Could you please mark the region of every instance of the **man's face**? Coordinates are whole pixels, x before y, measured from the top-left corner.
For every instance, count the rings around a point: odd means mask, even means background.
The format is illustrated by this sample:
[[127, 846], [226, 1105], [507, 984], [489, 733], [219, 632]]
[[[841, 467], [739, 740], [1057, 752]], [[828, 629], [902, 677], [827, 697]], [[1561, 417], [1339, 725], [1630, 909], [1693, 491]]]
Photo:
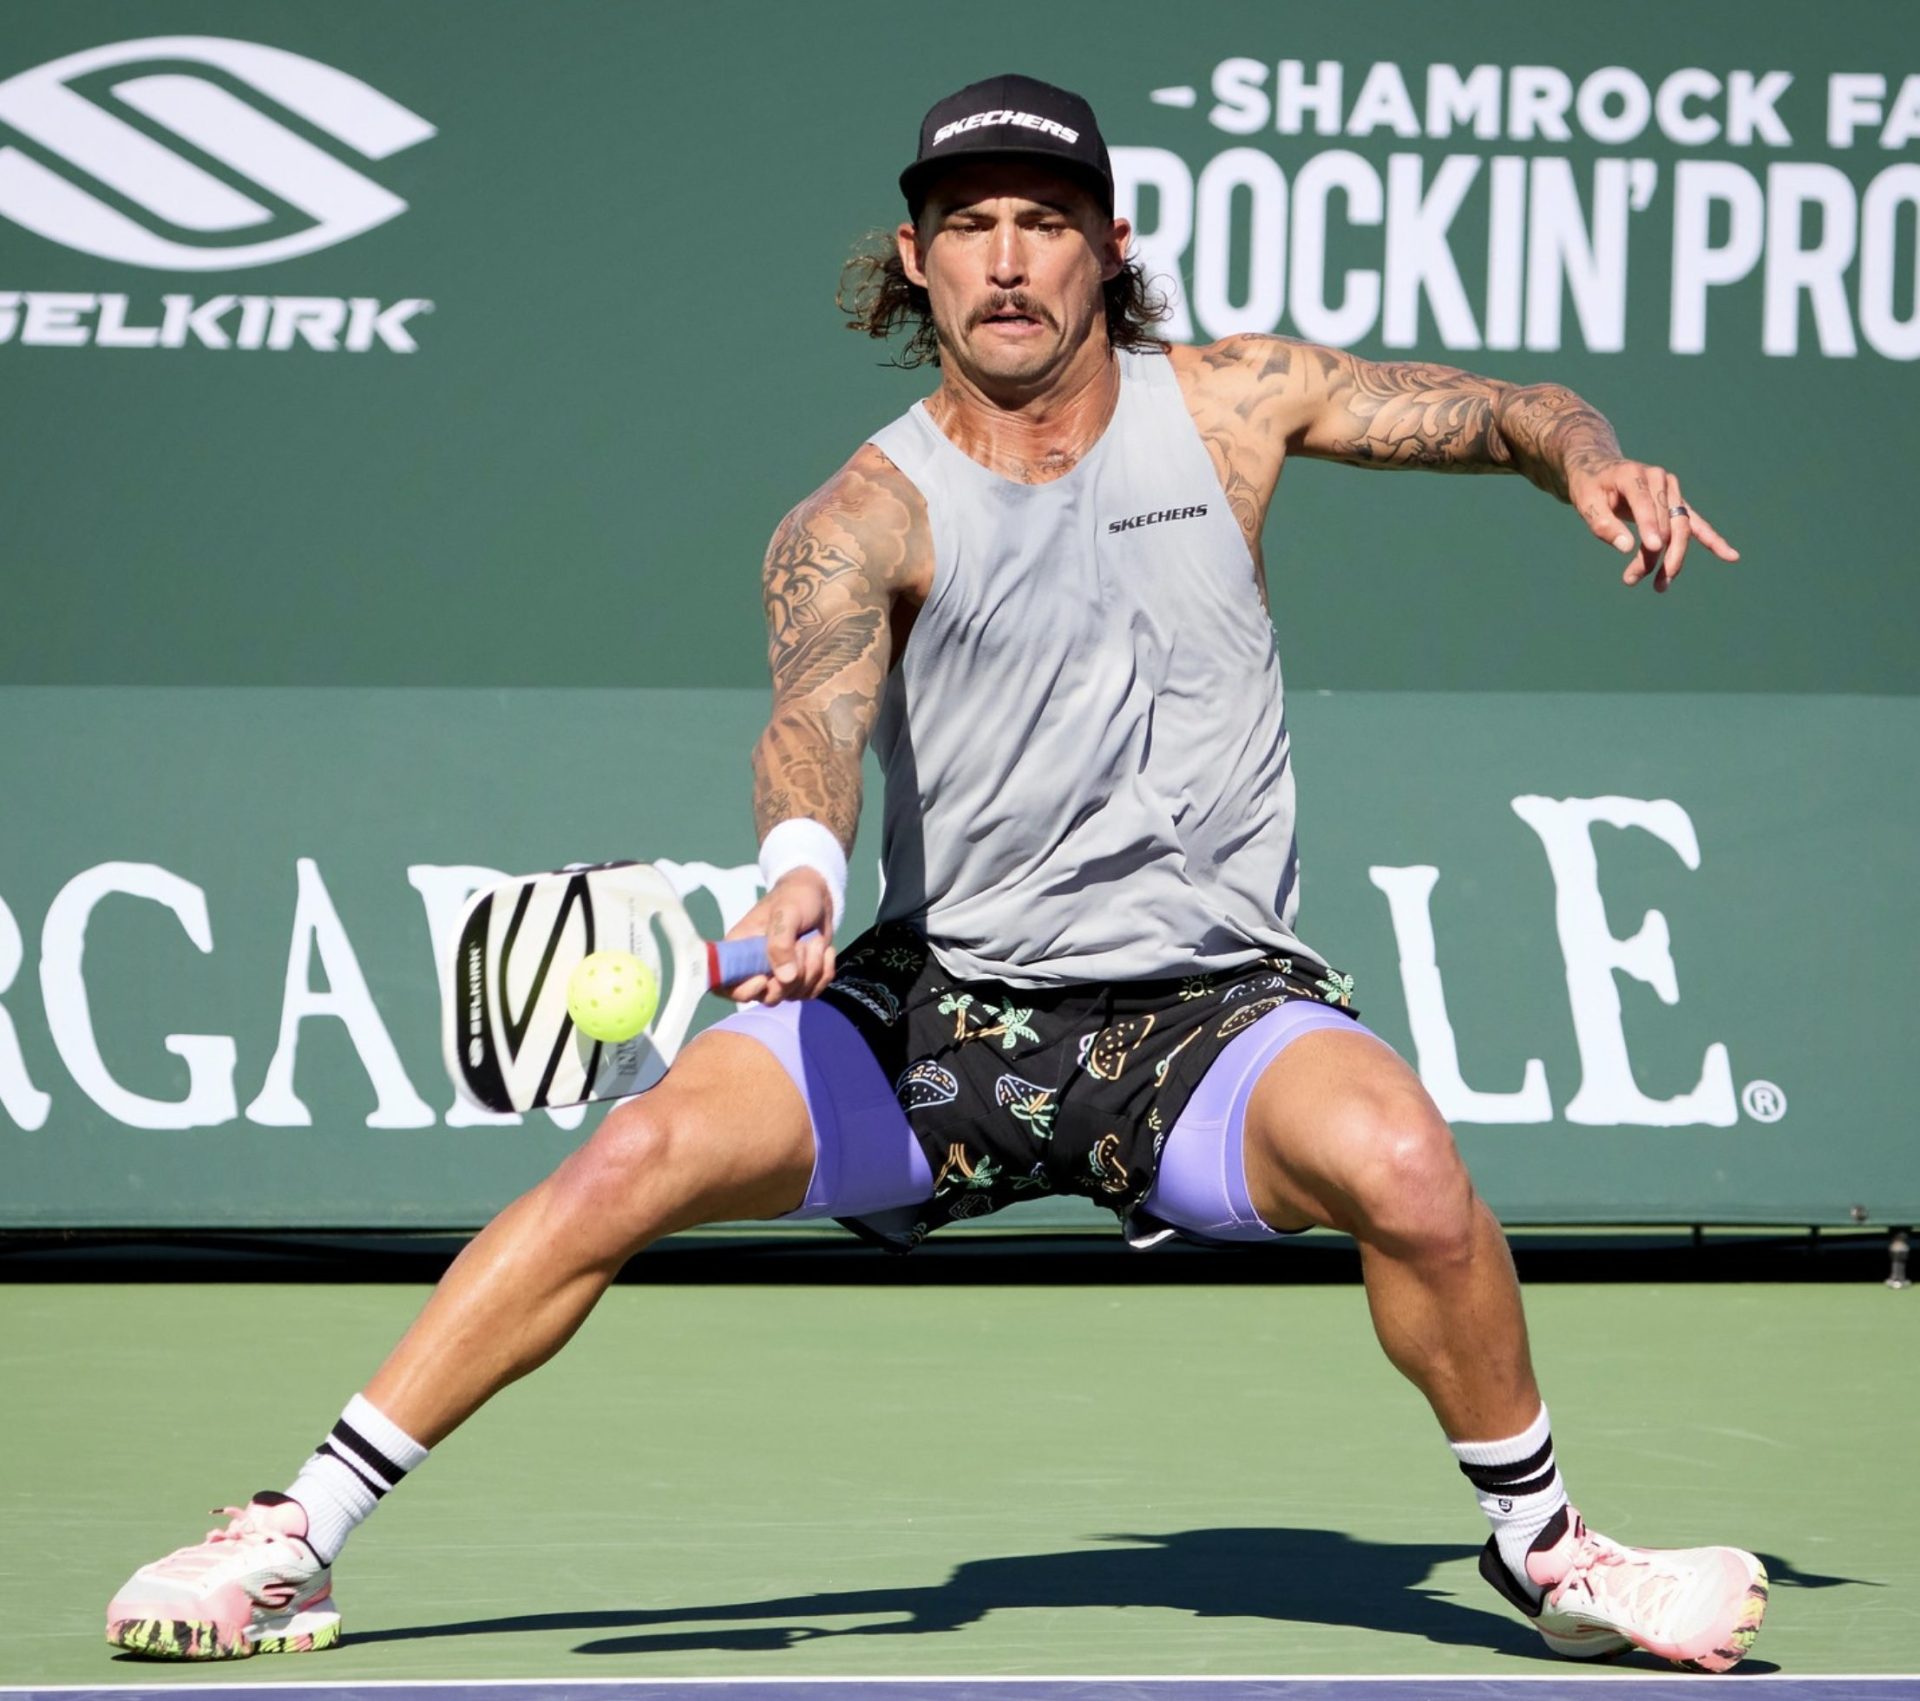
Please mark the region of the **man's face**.
[[934, 183], [917, 224], [898, 227], [899, 249], [909, 280], [927, 289], [944, 358], [986, 382], [1029, 387], [1065, 365], [1104, 321], [1102, 284], [1119, 272], [1130, 231], [1125, 221], [1108, 218], [1089, 192], [1072, 179], [1024, 161], [989, 161], [952, 169]]

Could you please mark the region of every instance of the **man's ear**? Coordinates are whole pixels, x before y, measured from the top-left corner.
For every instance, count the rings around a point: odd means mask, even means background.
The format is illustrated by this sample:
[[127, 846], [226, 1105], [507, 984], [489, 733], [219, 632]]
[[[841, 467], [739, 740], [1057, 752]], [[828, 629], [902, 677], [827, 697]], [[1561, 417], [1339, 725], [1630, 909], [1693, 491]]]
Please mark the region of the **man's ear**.
[[908, 281], [916, 287], [927, 288], [927, 282], [921, 261], [921, 250], [915, 224], [903, 221], [896, 229], [896, 248]]
[[1110, 281], [1119, 275], [1124, 266], [1126, 256], [1132, 237], [1132, 229], [1129, 221], [1123, 218], [1116, 218], [1111, 221], [1108, 237], [1102, 255], [1102, 281]]

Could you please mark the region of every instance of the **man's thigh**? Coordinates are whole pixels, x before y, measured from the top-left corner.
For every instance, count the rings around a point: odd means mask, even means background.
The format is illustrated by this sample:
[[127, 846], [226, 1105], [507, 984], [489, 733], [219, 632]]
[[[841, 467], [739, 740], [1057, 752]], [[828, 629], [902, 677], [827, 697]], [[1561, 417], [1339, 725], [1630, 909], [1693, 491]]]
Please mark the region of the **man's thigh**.
[[1303, 1033], [1264, 1069], [1248, 1102], [1243, 1138], [1248, 1192], [1262, 1220], [1276, 1229], [1291, 1230], [1317, 1225], [1354, 1229], [1369, 1218], [1381, 1193], [1412, 1185], [1424, 1188], [1464, 1175], [1449, 1129], [1415, 1071], [1385, 1042], [1358, 1028]]
[[814, 1142], [804, 1100], [768, 1049], [752, 1040], [711, 1028], [688, 1041], [658, 1085], [612, 1108], [591, 1140], [563, 1164], [555, 1179], [572, 1179], [596, 1193], [628, 1193], [650, 1222], [660, 1212], [669, 1220], [654, 1224], [650, 1233], [669, 1233], [701, 1222], [771, 1218], [791, 1210], [805, 1192], [814, 1162]]
[[[775, 1164], [783, 1192], [755, 1216], [787, 1216], [799, 1219], [862, 1217], [921, 1203], [934, 1191], [931, 1170], [887, 1077], [853, 1024], [832, 1005], [819, 1000], [797, 1000], [774, 1006], [746, 1006], [710, 1029], [684, 1051], [661, 1086], [673, 1084], [689, 1061], [698, 1061], [697, 1091], [735, 1079], [748, 1086], [740, 1107], [730, 1107], [726, 1121], [748, 1162]], [[755, 1131], [741, 1125], [755, 1117], [769, 1118], [767, 1128]]]

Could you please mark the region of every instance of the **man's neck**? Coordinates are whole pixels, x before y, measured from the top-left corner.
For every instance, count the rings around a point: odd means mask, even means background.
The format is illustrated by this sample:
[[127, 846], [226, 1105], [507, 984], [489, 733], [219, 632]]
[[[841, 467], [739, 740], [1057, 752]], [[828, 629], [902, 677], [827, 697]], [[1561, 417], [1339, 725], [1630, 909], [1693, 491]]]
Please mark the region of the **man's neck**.
[[926, 401], [934, 421], [957, 447], [990, 470], [1022, 483], [1043, 483], [1065, 476], [1101, 438], [1117, 404], [1120, 384], [1118, 361], [1103, 340], [1086, 348], [1057, 380], [1036, 392], [997, 396], [958, 369], [944, 368], [941, 385]]

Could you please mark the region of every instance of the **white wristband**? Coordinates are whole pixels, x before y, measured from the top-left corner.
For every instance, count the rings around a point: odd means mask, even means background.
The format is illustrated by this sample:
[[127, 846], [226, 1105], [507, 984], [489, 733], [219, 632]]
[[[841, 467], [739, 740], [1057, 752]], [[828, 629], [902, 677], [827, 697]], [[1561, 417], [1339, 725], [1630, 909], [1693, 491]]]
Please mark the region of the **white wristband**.
[[837, 934], [844, 910], [847, 875], [847, 858], [834, 832], [813, 818], [792, 818], [779, 823], [764, 837], [759, 852], [759, 868], [763, 885], [770, 891], [780, 878], [797, 868], [808, 867], [819, 873], [829, 886], [832, 902], [832, 925]]

